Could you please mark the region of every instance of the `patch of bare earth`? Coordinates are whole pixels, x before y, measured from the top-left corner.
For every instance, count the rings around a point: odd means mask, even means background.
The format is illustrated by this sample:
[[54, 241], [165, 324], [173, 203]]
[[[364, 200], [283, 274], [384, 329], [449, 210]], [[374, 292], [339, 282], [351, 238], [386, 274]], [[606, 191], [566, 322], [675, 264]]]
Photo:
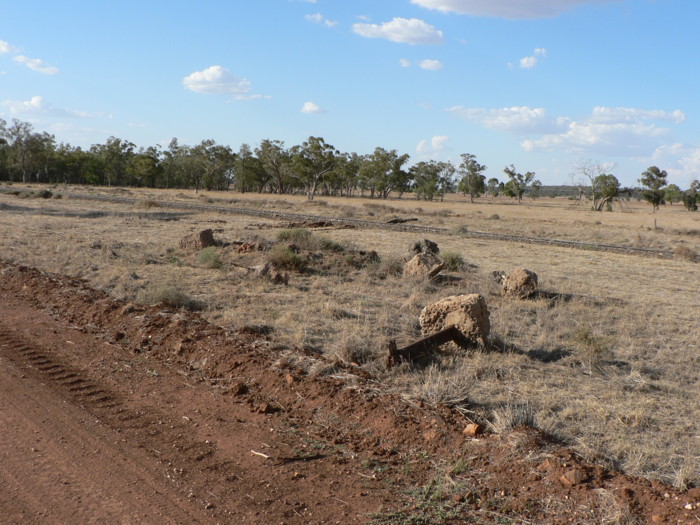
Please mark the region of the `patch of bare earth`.
[[266, 523], [696, 523], [700, 517], [700, 489], [681, 492], [657, 482], [622, 475], [585, 462], [536, 431], [522, 426], [497, 434], [463, 435], [469, 418], [444, 406], [430, 407], [384, 393], [380, 384], [353, 374], [354, 366], [327, 377], [313, 377], [280, 356], [272, 340], [253, 330], [230, 332], [213, 326], [194, 313], [117, 301], [80, 280], [10, 264], [0, 265], [0, 433], [0, 513], [4, 522]]

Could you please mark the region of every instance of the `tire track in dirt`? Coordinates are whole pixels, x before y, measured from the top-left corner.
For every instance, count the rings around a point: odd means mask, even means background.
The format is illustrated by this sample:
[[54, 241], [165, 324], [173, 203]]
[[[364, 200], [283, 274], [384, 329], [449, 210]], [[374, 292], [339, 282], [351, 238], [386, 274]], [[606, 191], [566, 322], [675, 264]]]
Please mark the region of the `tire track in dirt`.
[[[38, 520], [48, 523], [112, 522], [195, 523], [212, 521], [198, 509], [194, 510], [172, 483], [166, 483], [158, 465], [142, 451], [134, 448], [127, 438], [101, 422], [100, 414], [125, 412], [113, 395], [51, 356], [44, 350], [24, 341], [5, 327], [0, 326], [0, 396], [3, 400], [0, 430], [3, 440], [0, 450], [0, 482], [6, 494], [13, 494], [13, 516], [9, 522]], [[21, 489], [26, 486], [37, 487], [29, 493]]]

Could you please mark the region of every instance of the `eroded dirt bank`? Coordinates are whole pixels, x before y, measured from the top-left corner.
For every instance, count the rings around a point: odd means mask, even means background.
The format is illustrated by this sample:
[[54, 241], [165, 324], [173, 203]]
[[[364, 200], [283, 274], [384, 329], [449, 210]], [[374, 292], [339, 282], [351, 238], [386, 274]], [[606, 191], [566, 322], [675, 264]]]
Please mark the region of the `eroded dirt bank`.
[[699, 523], [700, 488], [682, 494], [657, 482], [623, 476], [578, 461], [573, 453], [529, 429], [518, 429], [508, 434], [467, 438], [461, 433], [469, 419], [444, 407], [419, 406], [383, 393], [380, 385], [342, 369], [326, 377], [311, 377], [290, 362], [280, 361], [280, 351], [269, 337], [253, 329], [231, 334], [208, 324], [193, 313], [121, 303], [75, 279], [8, 264], [0, 265], [0, 513], [6, 523], [126, 522], [131, 523], [431, 523]]

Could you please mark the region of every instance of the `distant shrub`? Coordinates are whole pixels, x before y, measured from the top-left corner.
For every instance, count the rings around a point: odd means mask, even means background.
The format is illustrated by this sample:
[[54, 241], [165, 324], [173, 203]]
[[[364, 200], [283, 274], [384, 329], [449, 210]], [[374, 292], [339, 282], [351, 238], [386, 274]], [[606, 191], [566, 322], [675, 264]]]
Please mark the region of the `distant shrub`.
[[696, 252], [690, 248], [682, 245], [677, 245], [674, 250], [674, 258], [694, 262], [699, 258]]
[[495, 220], [500, 220], [501, 218], [499, 214], [495, 213], [490, 216], [490, 219]]
[[346, 246], [343, 244], [326, 237], [319, 237], [313, 236], [312, 232], [303, 228], [290, 228], [278, 232], [277, 236], [277, 240], [281, 242], [287, 242], [292, 244], [300, 250], [311, 251], [322, 250], [320, 251], [342, 252], [346, 250]]
[[154, 200], [150, 199], [146, 199], [141, 202], [141, 206], [147, 208], [157, 208], [162, 207], [160, 203]]
[[139, 303], [155, 305], [160, 304], [173, 308], [183, 308], [194, 311], [202, 309], [202, 304], [195, 300], [172, 284], [155, 284], [139, 292], [136, 299]]
[[463, 257], [460, 253], [451, 251], [443, 251], [440, 255], [442, 259], [445, 263], [445, 268], [449, 271], [462, 271], [468, 266]]
[[343, 252], [346, 250], [346, 246], [342, 243], [338, 242], [326, 237], [319, 237], [317, 241], [318, 248], [324, 251], [339, 252]]
[[295, 252], [291, 247], [283, 245], [275, 245], [266, 258], [272, 265], [279, 269], [294, 270], [302, 272], [306, 269], [307, 265], [306, 259]]
[[220, 269], [223, 265], [221, 259], [217, 250], [215, 246], [211, 246], [201, 250], [198, 254], [198, 259], [201, 264], [208, 268], [215, 269]]
[[312, 235], [311, 231], [304, 228], [290, 228], [279, 231], [277, 235], [277, 240], [281, 242], [286, 242], [293, 243], [299, 247], [306, 245], [310, 240]]

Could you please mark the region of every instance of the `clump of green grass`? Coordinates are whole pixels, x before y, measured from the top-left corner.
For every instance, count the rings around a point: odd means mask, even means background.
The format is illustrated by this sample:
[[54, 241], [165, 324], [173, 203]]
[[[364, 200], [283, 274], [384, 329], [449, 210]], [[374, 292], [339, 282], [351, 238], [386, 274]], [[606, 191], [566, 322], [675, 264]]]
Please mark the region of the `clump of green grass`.
[[308, 229], [295, 227], [296, 228], [290, 228], [279, 231], [277, 235], [277, 240], [281, 242], [287, 242], [292, 243], [301, 248], [303, 246], [308, 244], [313, 233]]
[[288, 270], [293, 270], [302, 272], [306, 269], [308, 264], [306, 259], [294, 251], [290, 246], [282, 245], [275, 245], [268, 254], [267, 257], [268, 262], [279, 269]]
[[495, 220], [500, 220], [501, 218], [499, 214], [495, 213], [490, 216], [490, 219]]
[[211, 246], [201, 250], [198, 254], [198, 259], [201, 264], [208, 268], [213, 269], [218, 269], [222, 268], [223, 264], [217, 250], [215, 246]]
[[342, 252], [346, 250], [346, 246], [342, 243], [336, 241], [327, 237], [315, 237], [310, 230], [303, 228], [288, 228], [277, 233], [277, 241], [291, 243], [300, 250], [311, 251], [321, 251]]
[[397, 277], [403, 274], [404, 261], [398, 257], [384, 257], [375, 261], [370, 261], [367, 266], [367, 272], [369, 276], [381, 279], [384, 279], [391, 276]]
[[48, 190], [39, 190], [35, 191], [28, 191], [24, 192], [20, 191], [16, 193], [14, 192], [11, 193], [16, 195], [20, 198], [26, 198], [33, 199], [38, 198], [49, 199], [53, 197], [53, 193]]
[[201, 310], [203, 305], [181, 290], [176, 285], [169, 283], [152, 284], [137, 294], [136, 301], [140, 303], [153, 305], [160, 304], [173, 308], [182, 308], [193, 311]]
[[577, 356], [582, 365], [586, 366], [589, 372], [600, 368], [604, 361], [611, 359], [613, 357], [612, 350], [613, 343], [610, 338], [596, 334], [588, 327], [580, 327], [574, 331], [571, 336], [571, 340], [577, 348]]
[[460, 253], [451, 251], [444, 251], [440, 254], [442, 259], [445, 263], [445, 269], [449, 271], [462, 271], [467, 268], [467, 264], [463, 257]]

